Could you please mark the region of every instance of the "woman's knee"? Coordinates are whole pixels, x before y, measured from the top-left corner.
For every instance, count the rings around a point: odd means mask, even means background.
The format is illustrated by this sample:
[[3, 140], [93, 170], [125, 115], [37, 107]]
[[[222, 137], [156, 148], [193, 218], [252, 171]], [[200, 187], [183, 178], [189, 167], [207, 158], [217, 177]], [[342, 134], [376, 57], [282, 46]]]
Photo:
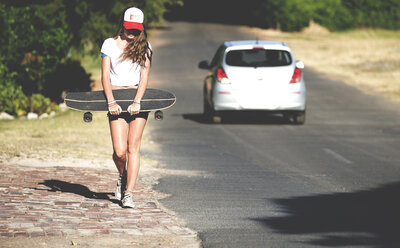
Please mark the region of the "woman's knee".
[[113, 155], [116, 159], [121, 160], [126, 160], [127, 150], [125, 149], [114, 149], [114, 153]]
[[139, 154], [140, 152], [140, 142], [130, 142], [128, 145], [128, 154]]

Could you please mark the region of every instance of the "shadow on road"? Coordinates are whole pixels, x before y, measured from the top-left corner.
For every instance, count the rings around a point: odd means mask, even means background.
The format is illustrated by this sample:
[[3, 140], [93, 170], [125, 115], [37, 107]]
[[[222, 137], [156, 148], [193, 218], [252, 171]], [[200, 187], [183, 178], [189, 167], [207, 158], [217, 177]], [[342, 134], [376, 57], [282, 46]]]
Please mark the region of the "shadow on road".
[[[228, 113], [223, 115], [220, 123], [225, 124], [249, 124], [270, 125], [276, 125], [291, 124], [289, 120], [281, 116], [263, 113], [251, 112], [244, 112], [242, 113]], [[192, 120], [198, 123], [205, 124], [213, 124], [213, 122], [202, 113], [190, 113], [182, 115], [184, 119]]]
[[379, 188], [351, 193], [338, 193], [334, 194], [300, 197], [285, 199], [278, 199], [274, 201], [282, 210], [287, 215], [279, 217], [270, 217], [253, 220], [261, 223], [268, 227], [273, 229], [280, 233], [287, 234], [308, 234], [317, 235], [320, 237], [309, 241], [309, 244], [329, 247], [352, 246], [399, 247], [400, 243], [400, 183], [393, 183]]
[[90, 199], [94, 199], [107, 200], [111, 202], [116, 204], [120, 204], [119, 200], [113, 199], [112, 199], [108, 196], [112, 194], [113, 193], [109, 193], [103, 192], [99, 193], [91, 191], [89, 188], [80, 184], [76, 184], [58, 180], [46, 180], [43, 182], [38, 184], [44, 185], [50, 188], [48, 191], [55, 192], [59, 191], [67, 193], [72, 193], [83, 196]]

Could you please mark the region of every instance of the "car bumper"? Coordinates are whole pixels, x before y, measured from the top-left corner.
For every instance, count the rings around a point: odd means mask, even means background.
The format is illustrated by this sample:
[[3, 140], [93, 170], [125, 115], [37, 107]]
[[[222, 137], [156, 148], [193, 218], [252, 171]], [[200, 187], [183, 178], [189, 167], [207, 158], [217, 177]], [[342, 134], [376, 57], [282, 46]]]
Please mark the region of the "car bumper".
[[255, 110], [278, 111], [304, 111], [306, 107], [306, 92], [304, 87], [295, 89], [291, 89], [278, 92], [262, 93], [259, 91], [255, 91], [246, 93], [240, 90], [235, 90], [224, 88], [215, 89], [213, 93], [213, 106], [215, 111], [240, 111]]

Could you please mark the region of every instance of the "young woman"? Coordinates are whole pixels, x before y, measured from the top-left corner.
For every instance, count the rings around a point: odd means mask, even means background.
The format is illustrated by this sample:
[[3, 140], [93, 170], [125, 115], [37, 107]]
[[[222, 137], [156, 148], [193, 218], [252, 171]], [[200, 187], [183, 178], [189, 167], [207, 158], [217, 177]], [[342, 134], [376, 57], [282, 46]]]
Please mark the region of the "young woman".
[[[106, 39], [103, 44], [101, 49], [102, 59], [102, 84], [108, 103], [109, 114], [108, 114], [110, 130], [114, 152], [113, 159], [120, 175], [115, 192], [115, 196], [122, 202], [122, 207], [134, 207], [133, 196], [133, 191], [140, 167], [140, 145], [143, 132], [148, 116], [148, 112], [140, 112], [140, 102], [144, 94], [147, 87], [152, 55], [152, 51], [145, 32], [143, 25], [144, 14], [139, 8], [132, 7], [125, 10], [116, 34], [111, 38]], [[115, 100], [112, 90], [117, 89], [125, 89], [128, 88], [137, 88], [137, 93], [132, 99], [132, 103], [128, 108], [128, 112], [122, 112], [122, 110]]]

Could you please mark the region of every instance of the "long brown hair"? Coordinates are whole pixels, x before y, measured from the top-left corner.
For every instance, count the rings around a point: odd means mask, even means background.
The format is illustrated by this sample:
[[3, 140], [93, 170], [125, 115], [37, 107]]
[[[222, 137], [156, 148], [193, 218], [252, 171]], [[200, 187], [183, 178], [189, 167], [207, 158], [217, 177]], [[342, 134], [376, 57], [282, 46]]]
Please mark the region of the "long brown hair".
[[[134, 63], [140, 64], [139, 65], [144, 67], [147, 57], [151, 61], [153, 52], [152, 51], [147, 40], [147, 34], [144, 27], [141, 33], [139, 29], [140, 34], [136, 35], [131, 41], [128, 41], [128, 44], [121, 55], [121, 61], [126, 60], [130, 60]], [[125, 31], [124, 22], [124, 17], [125, 9], [122, 14], [119, 26], [113, 38], [116, 39], [120, 36], [123, 36]]]

